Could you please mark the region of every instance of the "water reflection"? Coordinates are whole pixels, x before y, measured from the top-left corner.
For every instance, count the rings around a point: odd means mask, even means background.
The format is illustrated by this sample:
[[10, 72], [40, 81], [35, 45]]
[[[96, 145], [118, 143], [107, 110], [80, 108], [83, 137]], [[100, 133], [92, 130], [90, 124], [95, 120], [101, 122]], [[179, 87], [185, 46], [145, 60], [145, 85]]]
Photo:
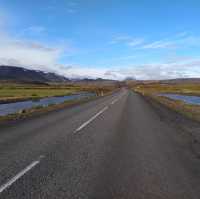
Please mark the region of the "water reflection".
[[35, 100], [33, 101], [31, 100], [19, 102], [4, 104], [0, 104], [0, 116], [4, 116], [10, 114], [19, 112], [19, 111], [24, 109], [28, 109], [39, 106], [47, 106], [53, 104], [57, 104], [62, 103], [66, 101], [73, 100], [78, 100], [84, 98], [90, 97], [96, 95], [93, 93], [89, 93], [83, 92], [81, 93], [70, 95], [59, 97], [51, 97], [43, 98], [39, 100]]
[[186, 95], [174, 94], [160, 94], [160, 96], [164, 96], [174, 100], [179, 100], [184, 101], [184, 102], [189, 104], [200, 105], [200, 96], [190, 96]]

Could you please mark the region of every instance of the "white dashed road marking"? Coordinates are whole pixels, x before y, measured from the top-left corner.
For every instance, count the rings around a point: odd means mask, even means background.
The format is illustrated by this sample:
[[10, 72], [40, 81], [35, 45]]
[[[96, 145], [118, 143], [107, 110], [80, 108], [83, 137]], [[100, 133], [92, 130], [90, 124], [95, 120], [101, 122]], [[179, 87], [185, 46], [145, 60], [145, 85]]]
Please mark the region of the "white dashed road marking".
[[116, 103], [119, 99], [116, 99], [111, 102], [112, 105]]
[[1, 193], [7, 189], [8, 188], [20, 178], [23, 176], [29, 171], [33, 168], [40, 163], [41, 159], [45, 157], [44, 156], [40, 156], [38, 160], [34, 161], [29, 165], [25, 168], [12, 178], [9, 180], [4, 184], [0, 186], [0, 193]]
[[83, 123], [80, 127], [75, 130], [75, 133], [79, 131], [80, 131], [95, 119], [105, 111], [108, 109], [108, 106], [105, 107], [100, 111], [92, 117], [87, 121]]

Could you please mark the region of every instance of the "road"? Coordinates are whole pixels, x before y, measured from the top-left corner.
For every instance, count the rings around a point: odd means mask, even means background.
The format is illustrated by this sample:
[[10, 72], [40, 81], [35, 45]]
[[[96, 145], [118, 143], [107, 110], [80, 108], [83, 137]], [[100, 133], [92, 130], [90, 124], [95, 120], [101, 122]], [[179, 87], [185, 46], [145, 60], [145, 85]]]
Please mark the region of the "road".
[[0, 198], [3, 199], [37, 199], [58, 199], [56, 198], [84, 199], [196, 199], [200, 198], [200, 160], [195, 155], [191, 149], [191, 144], [187, 137], [176, 127], [165, 120], [161, 120], [158, 114], [150, 104], [142, 97], [137, 94], [122, 88], [120, 92], [74, 107], [56, 111], [50, 113], [36, 118], [31, 118], [5, 125], [0, 127]]

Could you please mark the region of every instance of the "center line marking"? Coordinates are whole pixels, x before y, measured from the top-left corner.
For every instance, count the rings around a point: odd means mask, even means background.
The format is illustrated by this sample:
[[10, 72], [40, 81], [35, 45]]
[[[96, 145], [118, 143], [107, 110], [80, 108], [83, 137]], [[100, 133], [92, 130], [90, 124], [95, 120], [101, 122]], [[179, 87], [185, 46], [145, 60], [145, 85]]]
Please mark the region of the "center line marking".
[[9, 180], [4, 184], [0, 186], [0, 193], [1, 193], [7, 189], [8, 188], [20, 178], [33, 168], [40, 163], [41, 159], [45, 156], [40, 156], [38, 160], [34, 161], [20, 172], [15, 176]]
[[80, 131], [90, 123], [96, 118], [100, 115], [109, 108], [108, 107], [107, 105], [106, 107], [105, 107], [100, 111], [92, 117], [87, 121], [83, 123], [80, 127], [75, 130], [75, 133], [79, 131]]
[[116, 103], [118, 100], [119, 99], [116, 99], [111, 102], [112, 105]]

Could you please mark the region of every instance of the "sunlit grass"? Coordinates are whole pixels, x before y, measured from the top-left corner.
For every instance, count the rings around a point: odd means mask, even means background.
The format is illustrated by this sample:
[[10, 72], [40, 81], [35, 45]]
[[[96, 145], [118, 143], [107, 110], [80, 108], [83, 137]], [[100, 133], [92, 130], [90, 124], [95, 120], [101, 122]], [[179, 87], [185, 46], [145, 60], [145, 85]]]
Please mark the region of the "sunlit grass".
[[99, 95], [103, 95], [109, 92], [111, 92], [116, 88], [112, 86], [103, 86], [83, 85], [72, 85], [74, 84], [66, 85], [42, 85], [40, 86], [32, 84], [13, 84], [9, 83], [11, 84], [0, 84], [0, 101], [5, 101], [3, 102], [10, 101], [14, 101], [30, 99], [37, 99], [46, 97], [59, 96], [63, 96], [73, 94], [81, 91], [97, 93], [95, 94]]
[[168, 93], [187, 94], [190, 95], [200, 95], [200, 84], [165, 84], [153, 83], [151, 84], [144, 84], [136, 85], [134, 88], [134, 90], [147, 94], [151, 94]]
[[40, 98], [54, 96], [62, 96], [74, 93], [80, 89], [65, 87], [56, 87], [48, 86], [44, 87], [24, 86], [13, 86], [3, 85], [5, 86], [0, 86], [0, 100], [15, 100], [19, 99]]
[[190, 118], [195, 120], [200, 121], [200, 106], [198, 105], [194, 105], [188, 104], [182, 101], [177, 100], [173, 100], [163, 96], [159, 96], [159, 94], [164, 93], [171, 93], [176, 94], [189, 95], [200, 96], [200, 84], [166, 84], [153, 83], [149, 84], [139, 84], [132, 87], [133, 90], [145, 96], [147, 96], [156, 101], [168, 107], [173, 110], [178, 112]]

